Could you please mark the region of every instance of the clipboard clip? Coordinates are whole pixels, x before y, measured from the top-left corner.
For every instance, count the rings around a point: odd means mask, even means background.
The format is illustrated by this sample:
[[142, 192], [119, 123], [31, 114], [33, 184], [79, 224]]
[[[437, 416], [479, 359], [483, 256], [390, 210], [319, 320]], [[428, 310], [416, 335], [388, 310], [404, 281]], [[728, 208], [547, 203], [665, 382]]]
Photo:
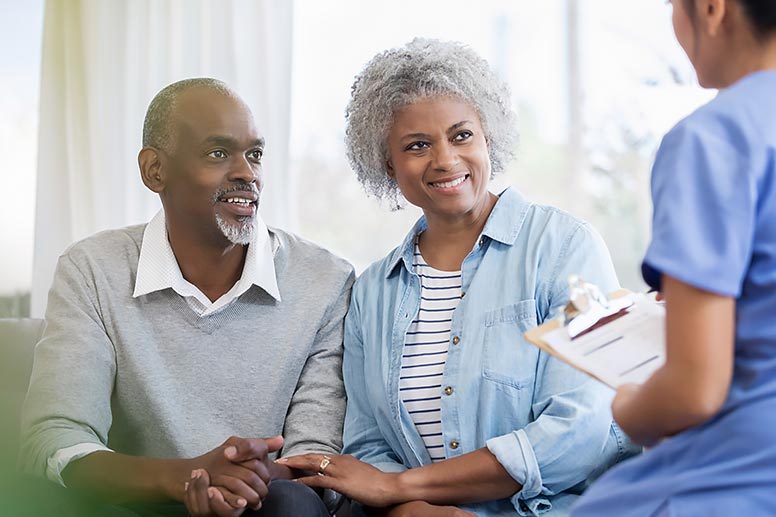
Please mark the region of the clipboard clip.
[[570, 275], [567, 280], [570, 288], [570, 300], [563, 310], [562, 319], [563, 327], [567, 330], [569, 337], [573, 339], [607, 322], [631, 305], [633, 301], [626, 298], [621, 298], [611, 301], [602, 293], [599, 287], [594, 284], [586, 282], [578, 275]]

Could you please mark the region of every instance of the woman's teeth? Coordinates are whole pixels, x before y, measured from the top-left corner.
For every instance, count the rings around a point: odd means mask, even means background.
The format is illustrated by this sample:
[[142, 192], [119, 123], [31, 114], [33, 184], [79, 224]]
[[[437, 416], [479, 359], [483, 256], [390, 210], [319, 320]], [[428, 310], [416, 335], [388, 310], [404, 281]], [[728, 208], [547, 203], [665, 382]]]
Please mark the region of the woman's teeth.
[[436, 182], [431, 184], [432, 186], [442, 188], [451, 188], [456, 186], [462, 183], [466, 180], [467, 176], [463, 176], [452, 181], [444, 182]]

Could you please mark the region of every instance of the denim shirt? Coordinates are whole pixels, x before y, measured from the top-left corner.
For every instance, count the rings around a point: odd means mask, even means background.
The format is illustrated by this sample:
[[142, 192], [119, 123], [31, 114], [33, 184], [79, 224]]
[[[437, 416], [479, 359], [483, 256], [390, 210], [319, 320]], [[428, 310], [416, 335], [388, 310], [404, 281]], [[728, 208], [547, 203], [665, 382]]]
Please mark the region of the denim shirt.
[[[605, 243], [590, 226], [557, 209], [528, 202], [511, 187], [500, 194], [477, 243], [462, 264], [462, 298], [452, 317], [451, 341], [442, 384], [445, 388], [440, 407], [446, 458], [453, 458], [486, 446], [522, 488], [510, 498], [463, 507], [480, 515], [563, 515], [590, 480], [628, 453], [627, 443], [613, 424], [610, 409], [613, 390], [550, 356], [525, 340], [523, 333], [557, 314], [568, 300], [567, 276], [575, 273], [609, 293], [619, 287]], [[345, 326], [344, 378], [348, 397], [344, 434], [344, 451], [384, 471], [397, 472], [431, 463], [428, 452], [399, 395], [399, 376], [406, 331], [419, 309], [421, 288], [419, 279], [412, 269], [415, 237], [427, 228], [424, 217], [419, 220], [400, 246], [369, 267], [356, 282]]]

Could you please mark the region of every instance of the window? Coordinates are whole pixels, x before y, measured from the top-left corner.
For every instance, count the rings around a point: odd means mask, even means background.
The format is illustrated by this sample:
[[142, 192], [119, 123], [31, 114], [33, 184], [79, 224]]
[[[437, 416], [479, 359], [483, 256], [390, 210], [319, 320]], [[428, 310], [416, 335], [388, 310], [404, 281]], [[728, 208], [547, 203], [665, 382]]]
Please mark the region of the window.
[[40, 77], [41, 43], [43, 23], [43, 0], [33, 0], [22, 2], [3, 0], [0, 4], [0, 46], [5, 49], [0, 70], [3, 79], [0, 83], [0, 156], [4, 157], [0, 175], [0, 191], [4, 195], [0, 207], [0, 304], [0, 317], [29, 315], [29, 293], [31, 282], [36, 189], [35, 179], [37, 150], [38, 98]]
[[650, 203], [648, 189], [649, 167], [661, 135], [683, 116], [710, 97], [697, 86], [690, 65], [673, 38], [669, 7], [653, 0], [579, 2], [573, 0], [464, 2], [460, 1], [367, 3], [351, 0], [334, 3], [295, 0], [291, 149], [292, 177], [296, 183], [298, 231], [353, 261], [359, 271], [397, 246], [420, 213], [414, 208], [392, 213], [364, 194], [348, 165], [343, 147], [344, 111], [354, 76], [376, 52], [404, 44], [416, 36], [463, 41], [480, 53], [511, 85], [522, 137], [517, 157], [495, 186], [513, 184], [534, 201], [555, 205], [591, 222], [606, 239], [623, 287], [642, 289], [638, 266], [649, 236]]
[[[649, 169], [659, 138], [677, 121], [714, 94], [697, 87], [691, 67], [672, 35], [669, 7], [653, 0], [604, 0], [486, 1], [478, 3], [460, 0], [374, 2], [295, 0], [290, 171], [266, 170], [268, 182], [289, 182], [284, 190], [292, 192], [292, 216], [287, 225], [352, 261], [360, 271], [398, 245], [420, 213], [413, 206], [395, 213], [364, 194], [346, 160], [343, 143], [344, 112], [353, 78], [375, 53], [421, 36], [463, 41], [480, 53], [511, 85], [522, 136], [517, 158], [493, 187], [513, 184], [536, 202], [552, 204], [590, 221], [601, 232], [609, 247], [622, 284], [632, 289], [642, 289], [638, 266], [649, 236], [650, 204], [648, 190]], [[0, 66], [0, 148], [4, 160], [0, 182], [5, 198], [0, 207], [0, 317], [28, 315], [35, 213], [38, 107], [44, 0], [19, 2], [0, 0], [0, 44], [9, 50]]]

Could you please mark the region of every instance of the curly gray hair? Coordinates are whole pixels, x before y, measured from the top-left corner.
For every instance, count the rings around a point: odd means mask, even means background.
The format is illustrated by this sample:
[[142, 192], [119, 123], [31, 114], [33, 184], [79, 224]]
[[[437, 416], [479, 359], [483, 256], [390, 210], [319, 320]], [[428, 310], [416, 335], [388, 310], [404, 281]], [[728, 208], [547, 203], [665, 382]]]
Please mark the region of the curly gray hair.
[[388, 150], [387, 138], [396, 111], [421, 99], [439, 96], [453, 96], [471, 104], [478, 112], [488, 142], [491, 165], [491, 176], [502, 171], [514, 155], [517, 142], [516, 114], [511, 109], [509, 88], [490, 68], [487, 62], [464, 44], [456, 42], [444, 42], [432, 39], [417, 38], [402, 47], [388, 50], [375, 56], [355, 79], [346, 111], [346, 148], [349, 161], [366, 192], [380, 199], [397, 202], [400, 197], [398, 185], [387, 173]]

